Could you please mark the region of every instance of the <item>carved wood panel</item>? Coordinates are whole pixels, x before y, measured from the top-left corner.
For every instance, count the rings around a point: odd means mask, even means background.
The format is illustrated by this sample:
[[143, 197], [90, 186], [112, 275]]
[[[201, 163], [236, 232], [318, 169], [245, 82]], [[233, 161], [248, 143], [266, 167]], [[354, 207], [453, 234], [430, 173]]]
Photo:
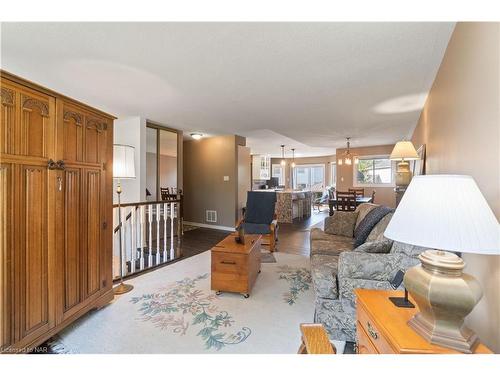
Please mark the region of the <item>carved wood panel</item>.
[[82, 272], [85, 271], [82, 254], [81, 235], [82, 225], [81, 218], [82, 214], [81, 205], [81, 169], [66, 169], [65, 174], [64, 189], [65, 193], [64, 202], [64, 249], [63, 253], [64, 259], [64, 310], [65, 312], [82, 301]]
[[12, 219], [12, 166], [8, 164], [2, 164], [0, 167], [0, 308], [4, 313], [0, 317], [0, 350], [10, 344], [12, 327], [11, 320], [13, 309], [11, 297], [12, 296], [11, 277], [11, 272], [10, 267], [12, 256], [12, 230], [14, 226]]
[[20, 296], [20, 339], [24, 338], [36, 331], [44, 327], [48, 329], [49, 319], [48, 299], [49, 289], [48, 281], [49, 265], [47, 239], [48, 241], [47, 200], [47, 181], [48, 173], [46, 167], [25, 165], [20, 167], [20, 185], [15, 187], [20, 189], [20, 200], [19, 213], [20, 217], [17, 238], [20, 247], [17, 252], [19, 258], [16, 263], [18, 267], [16, 273], [19, 278]]
[[0, 145], [0, 153], [10, 154], [14, 154], [14, 148], [15, 142], [14, 143], [15, 126], [15, 92], [12, 88], [8, 87], [1, 87], [1, 130], [0, 134], [1, 138]]
[[21, 92], [20, 101], [21, 110], [20, 121], [18, 127], [20, 145], [17, 153], [22, 155], [40, 157], [47, 157], [47, 151], [49, 124], [49, 99], [42, 96], [36, 96], [30, 93], [25, 93]]
[[96, 117], [92, 115], [86, 116], [85, 139], [85, 153], [86, 157], [85, 159], [87, 163], [101, 163], [103, 155], [103, 148], [106, 128], [107, 128], [105, 120]]
[[102, 205], [101, 200], [103, 197], [101, 179], [101, 170], [86, 170], [86, 195], [85, 199], [86, 205], [86, 254], [87, 276], [87, 295], [91, 295], [100, 289], [101, 280], [100, 263], [101, 235], [102, 215]]
[[84, 148], [84, 127], [85, 115], [82, 111], [65, 103], [63, 109], [63, 123], [64, 121], [63, 130], [64, 134], [63, 157], [64, 160], [70, 162], [83, 162], [84, 160], [83, 152]]

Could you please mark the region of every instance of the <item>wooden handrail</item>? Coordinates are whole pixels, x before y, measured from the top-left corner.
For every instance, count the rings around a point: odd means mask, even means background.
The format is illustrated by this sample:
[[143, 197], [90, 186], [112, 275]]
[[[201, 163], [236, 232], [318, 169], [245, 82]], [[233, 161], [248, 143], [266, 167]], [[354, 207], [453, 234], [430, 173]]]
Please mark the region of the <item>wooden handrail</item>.
[[[122, 207], [139, 206], [146, 205], [164, 203], [181, 203], [182, 199], [183, 198], [177, 198], [179, 199], [166, 200], [152, 201], [148, 201], [129, 203], [121, 204], [121, 208]], [[118, 204], [113, 204], [113, 208], [118, 208]]]

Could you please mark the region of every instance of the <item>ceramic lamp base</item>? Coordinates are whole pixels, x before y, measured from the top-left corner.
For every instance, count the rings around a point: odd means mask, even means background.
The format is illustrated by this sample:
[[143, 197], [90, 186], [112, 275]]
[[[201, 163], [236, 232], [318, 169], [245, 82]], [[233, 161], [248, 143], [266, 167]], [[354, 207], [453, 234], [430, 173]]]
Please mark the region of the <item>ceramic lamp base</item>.
[[411, 174], [409, 163], [406, 161], [402, 161], [397, 164], [397, 167], [395, 181], [397, 186], [407, 186], [410, 184], [412, 177], [412, 172]]
[[404, 278], [404, 284], [415, 301], [420, 310], [408, 323], [412, 328], [429, 342], [465, 353], [472, 353], [475, 347], [479, 343], [477, 335], [464, 325], [464, 319], [472, 310], [482, 297], [482, 293], [479, 283], [471, 276], [462, 272], [465, 265], [462, 259], [453, 253], [436, 250], [427, 250], [419, 256], [422, 264], [412, 268], [407, 271]]

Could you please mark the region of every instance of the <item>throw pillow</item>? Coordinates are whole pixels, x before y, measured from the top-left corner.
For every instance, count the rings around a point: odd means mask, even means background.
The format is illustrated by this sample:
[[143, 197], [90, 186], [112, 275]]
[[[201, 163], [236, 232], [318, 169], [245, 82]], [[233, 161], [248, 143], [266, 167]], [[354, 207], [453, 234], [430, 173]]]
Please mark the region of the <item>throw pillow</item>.
[[338, 235], [349, 237], [353, 238], [354, 228], [358, 213], [356, 212], [350, 212], [336, 211], [330, 219], [329, 224], [328, 233]]
[[371, 242], [367, 242], [361, 245], [354, 249], [354, 251], [358, 252], [373, 253], [389, 253], [392, 247], [393, 241], [392, 241], [388, 239], [383, 239], [385, 240]]
[[384, 206], [380, 206], [371, 210], [363, 219], [358, 225], [354, 231], [354, 235], [355, 241], [354, 246], [357, 247], [364, 243], [370, 233], [377, 223], [385, 216], [389, 213], [393, 211], [393, 209]]

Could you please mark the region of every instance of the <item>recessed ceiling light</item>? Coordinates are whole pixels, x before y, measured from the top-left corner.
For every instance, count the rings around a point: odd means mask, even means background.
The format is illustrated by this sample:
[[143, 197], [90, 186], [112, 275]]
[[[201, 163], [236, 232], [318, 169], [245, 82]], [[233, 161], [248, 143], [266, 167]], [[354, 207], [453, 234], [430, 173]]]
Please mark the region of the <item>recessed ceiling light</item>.
[[421, 110], [423, 109], [427, 97], [427, 93], [418, 93], [409, 95], [401, 96], [387, 100], [376, 105], [373, 109], [374, 112], [382, 114], [393, 114], [411, 112]]
[[196, 140], [200, 140], [203, 136], [203, 134], [201, 133], [192, 133], [190, 134], [192, 138]]

